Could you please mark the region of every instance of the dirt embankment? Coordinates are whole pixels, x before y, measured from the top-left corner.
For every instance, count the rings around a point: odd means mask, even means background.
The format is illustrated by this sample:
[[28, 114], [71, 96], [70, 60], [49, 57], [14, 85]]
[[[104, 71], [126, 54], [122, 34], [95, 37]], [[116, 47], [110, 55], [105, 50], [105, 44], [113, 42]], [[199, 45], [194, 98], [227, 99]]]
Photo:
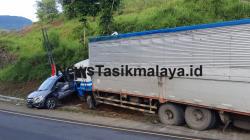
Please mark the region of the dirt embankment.
[[[5, 95], [14, 95], [18, 97], [22, 97], [25, 93], [26, 92], [33, 88], [29, 88], [29, 85], [35, 84], [33, 82], [27, 83], [21, 83], [23, 84], [15, 83], [11, 83], [2, 81], [1, 83], [0, 81], [0, 94]], [[8, 65], [10, 65], [12, 63], [16, 60], [16, 58], [15, 54], [11, 53], [7, 48], [9, 42], [3, 41], [0, 40], [0, 69], [2, 69]]]

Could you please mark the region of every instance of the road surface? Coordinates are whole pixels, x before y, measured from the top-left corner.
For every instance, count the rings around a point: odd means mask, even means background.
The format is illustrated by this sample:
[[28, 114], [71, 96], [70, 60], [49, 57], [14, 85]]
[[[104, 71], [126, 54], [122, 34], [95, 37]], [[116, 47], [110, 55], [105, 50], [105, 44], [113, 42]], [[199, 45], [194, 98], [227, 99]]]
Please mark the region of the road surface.
[[114, 129], [107, 127], [102, 126], [102, 127], [73, 123], [67, 121], [42, 118], [22, 115], [17, 113], [4, 112], [0, 111], [0, 140], [18, 140], [22, 139], [29, 140], [175, 140], [192, 139], [190, 138], [182, 137], [171, 135], [157, 135], [149, 133], [144, 132], [132, 131], [128, 131], [120, 129]]

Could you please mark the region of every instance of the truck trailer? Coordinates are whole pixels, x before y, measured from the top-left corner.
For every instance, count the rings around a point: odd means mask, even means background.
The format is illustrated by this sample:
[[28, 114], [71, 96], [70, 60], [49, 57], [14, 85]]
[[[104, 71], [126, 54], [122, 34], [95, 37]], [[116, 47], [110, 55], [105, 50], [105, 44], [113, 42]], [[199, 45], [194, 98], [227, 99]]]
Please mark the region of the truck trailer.
[[[122, 34], [111, 36], [103, 36], [89, 39], [89, 62], [88, 66], [97, 69], [92, 69], [91, 81], [92, 91], [85, 94], [81, 94], [81, 96], [88, 96], [87, 101], [92, 108], [96, 105], [107, 104], [139, 111], [158, 114], [161, 122], [168, 125], [182, 125], [186, 123], [190, 128], [198, 130], [205, 130], [214, 127], [217, 121], [222, 121], [226, 126], [230, 124], [242, 128], [249, 129], [250, 125], [248, 118], [250, 115], [250, 19], [240, 19], [242, 20], [220, 22], [207, 24], [196, 25], [172, 28]], [[193, 68], [199, 69], [200, 75], [196, 76], [189, 73], [174, 76], [170, 75], [158, 75], [156, 71], [150, 71], [150, 75], [146, 72], [153, 69], [159, 69], [165, 68], [172, 71], [177, 68], [183, 71], [193, 71]], [[122, 71], [130, 68], [137, 69], [136, 74], [126, 74]], [[112, 74], [104, 73], [111, 70]]]

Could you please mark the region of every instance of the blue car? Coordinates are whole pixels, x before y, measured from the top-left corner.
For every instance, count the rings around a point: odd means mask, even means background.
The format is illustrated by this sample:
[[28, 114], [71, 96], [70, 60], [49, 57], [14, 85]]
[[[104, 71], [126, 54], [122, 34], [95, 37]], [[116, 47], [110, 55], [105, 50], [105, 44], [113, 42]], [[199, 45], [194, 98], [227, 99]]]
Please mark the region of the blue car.
[[65, 77], [61, 74], [60, 75], [52, 76], [45, 80], [40, 86], [37, 90], [31, 93], [27, 96], [27, 106], [30, 108], [36, 107], [37, 108], [42, 108], [55, 109], [57, 106], [58, 101], [74, 93], [75, 92], [74, 87], [74, 83], [72, 82], [67, 81]]

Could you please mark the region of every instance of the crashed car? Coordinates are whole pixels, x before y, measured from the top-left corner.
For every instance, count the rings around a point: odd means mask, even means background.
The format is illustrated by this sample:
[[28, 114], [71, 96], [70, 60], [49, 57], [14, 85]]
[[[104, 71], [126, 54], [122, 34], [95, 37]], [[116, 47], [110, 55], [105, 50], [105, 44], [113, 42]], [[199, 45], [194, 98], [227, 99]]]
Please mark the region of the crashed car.
[[65, 77], [61, 74], [59, 75], [51, 76], [43, 82], [37, 90], [31, 93], [27, 96], [27, 107], [32, 108], [34, 107], [39, 108], [55, 109], [57, 107], [58, 103], [58, 101], [74, 93], [75, 91], [73, 82], [67, 81]]

